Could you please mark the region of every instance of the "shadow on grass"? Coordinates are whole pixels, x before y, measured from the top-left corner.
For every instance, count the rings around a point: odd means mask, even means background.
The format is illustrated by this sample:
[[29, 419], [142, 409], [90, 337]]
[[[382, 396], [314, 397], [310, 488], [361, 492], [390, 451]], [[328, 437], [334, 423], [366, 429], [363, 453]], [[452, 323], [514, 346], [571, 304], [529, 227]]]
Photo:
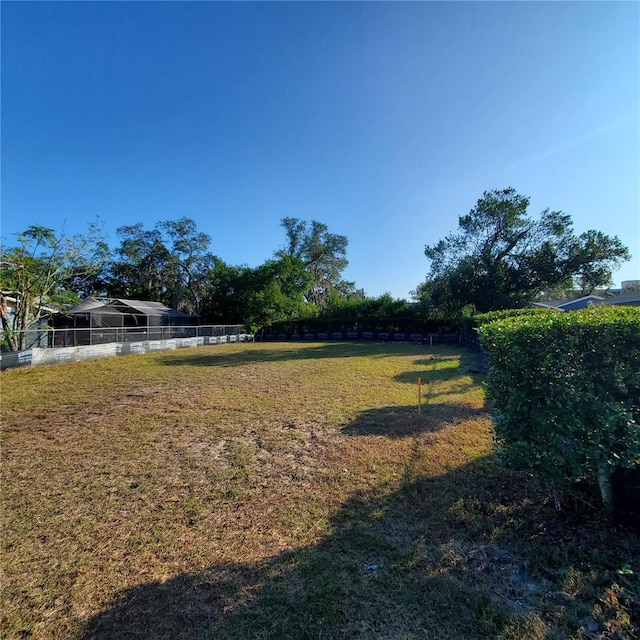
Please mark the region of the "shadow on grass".
[[[81, 640], [248, 639], [431, 638], [465, 640], [500, 637], [527, 640], [578, 636], [582, 617], [607, 589], [607, 576], [621, 560], [601, 536], [602, 553], [589, 569], [593, 585], [582, 584], [584, 604], [576, 604], [552, 582], [554, 575], [566, 574], [585, 560], [593, 560], [597, 549], [582, 550], [579, 534], [567, 527], [564, 536], [565, 549], [518, 546], [503, 531], [516, 517], [521, 523], [511, 531], [511, 536], [535, 534], [525, 501], [517, 505], [504, 499], [514, 491], [514, 478], [501, 474], [487, 458], [437, 479], [420, 479], [387, 496], [360, 494], [353, 496], [332, 519], [333, 534], [315, 546], [280, 554], [255, 564], [223, 563], [196, 574], [182, 574], [163, 583], [149, 583], [124, 592], [110, 608], [88, 621]], [[640, 621], [632, 616], [627, 631]]]
[[361, 412], [356, 419], [343, 428], [342, 432], [348, 435], [374, 435], [392, 438], [402, 438], [409, 437], [424, 433], [434, 433], [443, 429], [470, 419], [488, 415], [485, 408], [475, 408], [453, 403], [440, 402], [431, 404], [423, 404], [419, 416], [417, 412], [417, 406], [406, 406], [388, 407]]
[[[607, 584], [607, 578], [622, 562], [640, 561], [640, 550], [625, 538], [582, 520], [580, 528], [567, 526], [535, 490], [526, 476], [507, 471], [490, 455], [437, 477], [414, 478], [408, 472], [396, 490], [378, 489], [352, 495], [331, 518], [331, 533], [317, 544], [269, 557], [257, 563], [220, 563], [198, 573], [178, 575], [168, 581], [144, 584], [124, 592], [110, 607], [89, 620], [77, 639], [93, 640], [316, 639], [364, 639], [435, 638], [445, 640], [492, 638], [539, 640], [546, 638], [579, 637], [580, 618], [594, 606]], [[398, 428], [398, 416], [391, 408], [367, 414], [345, 429], [348, 434], [383, 432], [400, 436], [410, 425]], [[581, 595], [585, 603], [576, 605], [558, 586], [559, 577], [576, 565], [590, 568], [582, 574]], [[628, 625], [640, 624], [635, 613]], [[600, 537], [590, 535], [595, 526]]]
[[451, 393], [463, 393], [479, 384], [485, 377], [481, 372], [475, 354], [465, 349], [458, 349], [457, 351], [444, 353], [431, 353], [427, 357], [418, 359], [413, 362], [419, 369], [402, 373], [394, 377], [397, 382], [416, 384], [418, 377], [422, 378], [423, 385], [428, 389], [431, 384], [449, 382], [460, 378], [461, 374], [471, 376], [473, 382], [458, 384]]
[[90, 620], [81, 636], [82, 640], [245, 638], [391, 638], [420, 637], [463, 638], [487, 637], [507, 624], [511, 616], [507, 607], [495, 601], [482, 586], [463, 582], [451, 574], [452, 565], [434, 572], [434, 563], [442, 562], [447, 550], [462, 545], [467, 533], [453, 530], [447, 520], [451, 507], [472, 489], [471, 479], [482, 469], [482, 464], [452, 474], [447, 481], [425, 479], [402, 486], [401, 490], [390, 495], [357, 494], [348, 500], [332, 520], [333, 534], [314, 546], [284, 553], [255, 564], [217, 564], [200, 573], [180, 575], [163, 583], [150, 583], [127, 591], [107, 610]]
[[169, 366], [207, 366], [230, 367], [241, 366], [257, 362], [272, 362], [298, 360], [355, 357], [379, 357], [403, 355], [424, 351], [453, 355], [460, 352], [460, 348], [440, 346], [424, 346], [407, 343], [377, 342], [343, 342], [319, 343], [290, 342], [278, 344], [279, 348], [265, 347], [265, 343], [245, 344], [243, 350], [228, 352], [226, 345], [210, 346], [210, 353], [202, 354], [200, 347], [195, 354], [192, 349], [188, 355], [179, 351], [165, 353], [158, 356], [163, 364]]

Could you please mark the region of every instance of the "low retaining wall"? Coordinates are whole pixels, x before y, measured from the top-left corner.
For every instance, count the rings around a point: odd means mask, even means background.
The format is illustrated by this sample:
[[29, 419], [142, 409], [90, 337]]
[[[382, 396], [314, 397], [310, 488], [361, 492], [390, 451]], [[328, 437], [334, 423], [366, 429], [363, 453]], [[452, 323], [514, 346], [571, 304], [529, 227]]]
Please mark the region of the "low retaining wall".
[[249, 334], [168, 339], [164, 340], [150, 340], [135, 342], [126, 342], [84, 346], [52, 348], [34, 348], [19, 352], [2, 353], [0, 357], [0, 370], [25, 366], [58, 364], [106, 357], [146, 353], [163, 350], [186, 348], [216, 344], [253, 341], [253, 336]]

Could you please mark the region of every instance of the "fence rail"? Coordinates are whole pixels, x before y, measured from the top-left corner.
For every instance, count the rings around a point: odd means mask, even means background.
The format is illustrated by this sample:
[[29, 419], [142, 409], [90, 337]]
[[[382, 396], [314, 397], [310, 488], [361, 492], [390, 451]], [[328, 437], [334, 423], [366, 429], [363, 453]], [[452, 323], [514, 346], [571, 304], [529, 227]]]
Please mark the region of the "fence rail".
[[[19, 343], [23, 345], [22, 349], [88, 346], [113, 343], [127, 343], [151, 340], [164, 340], [176, 338], [189, 338], [245, 335], [245, 325], [194, 325], [192, 326], [154, 326], [132, 327], [76, 328], [55, 329], [49, 328], [27, 330], [22, 332], [16, 332], [12, 335]], [[3, 344], [2, 351], [7, 352], [9, 348]], [[22, 333], [23, 341], [18, 340]]]

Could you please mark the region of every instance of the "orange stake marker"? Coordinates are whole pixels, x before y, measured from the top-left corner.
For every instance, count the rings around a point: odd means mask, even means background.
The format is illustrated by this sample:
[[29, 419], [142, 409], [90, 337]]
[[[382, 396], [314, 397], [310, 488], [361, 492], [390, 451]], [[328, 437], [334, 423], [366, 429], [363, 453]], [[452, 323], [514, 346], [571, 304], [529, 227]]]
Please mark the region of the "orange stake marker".
[[422, 387], [422, 378], [418, 376], [418, 414], [421, 414], [421, 407]]

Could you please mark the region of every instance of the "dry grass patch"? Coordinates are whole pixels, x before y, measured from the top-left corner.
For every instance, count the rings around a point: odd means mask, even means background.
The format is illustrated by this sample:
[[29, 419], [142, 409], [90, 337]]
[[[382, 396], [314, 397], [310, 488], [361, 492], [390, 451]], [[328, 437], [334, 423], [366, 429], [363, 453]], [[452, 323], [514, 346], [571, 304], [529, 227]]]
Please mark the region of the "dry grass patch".
[[[386, 344], [253, 344], [203, 348], [5, 372], [1, 375], [3, 409], [3, 638], [456, 638], [633, 638], [638, 620], [638, 542], [630, 535], [596, 522], [575, 522], [553, 513], [526, 477], [507, 472], [490, 456], [492, 431], [479, 380], [459, 369], [470, 354], [449, 348]], [[416, 379], [422, 375], [428, 395], [422, 416], [415, 415]], [[625, 565], [635, 568], [634, 574], [616, 572]]]

